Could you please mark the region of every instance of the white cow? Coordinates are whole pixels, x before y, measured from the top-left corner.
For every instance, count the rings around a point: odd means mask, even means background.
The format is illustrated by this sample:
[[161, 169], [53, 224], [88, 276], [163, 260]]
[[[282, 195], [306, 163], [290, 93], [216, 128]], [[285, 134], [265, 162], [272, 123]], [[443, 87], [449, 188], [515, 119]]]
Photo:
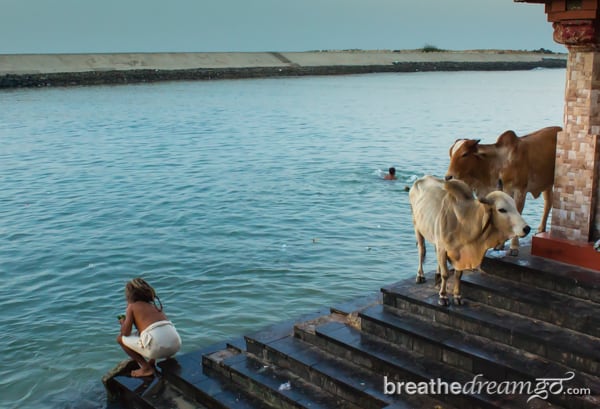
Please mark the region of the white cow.
[[492, 192], [483, 198], [475, 199], [470, 186], [459, 180], [444, 181], [431, 176], [424, 176], [415, 182], [411, 188], [409, 194], [415, 232], [419, 253], [419, 263], [416, 282], [421, 283], [425, 281], [423, 270], [423, 261], [425, 253], [425, 239], [435, 245], [438, 265], [437, 279], [441, 273], [441, 282], [439, 294], [439, 304], [448, 305], [446, 290], [448, 275], [447, 261], [451, 263], [455, 270], [454, 299], [456, 304], [462, 304], [460, 289], [460, 279], [464, 270], [478, 269], [487, 249], [494, 247], [514, 236], [525, 237], [531, 229], [520, 215], [512, 198], [506, 193], [499, 191]]

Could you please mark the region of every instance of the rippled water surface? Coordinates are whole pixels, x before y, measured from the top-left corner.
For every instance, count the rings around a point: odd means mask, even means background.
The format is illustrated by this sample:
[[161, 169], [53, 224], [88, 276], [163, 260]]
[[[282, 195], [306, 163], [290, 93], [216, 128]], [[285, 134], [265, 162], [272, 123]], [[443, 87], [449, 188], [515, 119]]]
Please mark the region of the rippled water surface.
[[[116, 315], [124, 310], [123, 285], [128, 280], [141, 274], [155, 287], [183, 339], [185, 353], [303, 313], [376, 291], [379, 287], [416, 273], [416, 254], [406, 187], [425, 172], [443, 176], [448, 163], [448, 147], [459, 137], [476, 137], [490, 143], [507, 128], [522, 134], [545, 126], [562, 124], [564, 69], [509, 72], [424, 73], [167, 83], [147, 85], [14, 90], [0, 92], [0, 216], [0, 302], [4, 336], [0, 348], [0, 393], [3, 407], [100, 408], [107, 406], [100, 378], [125, 356], [115, 342], [118, 329]], [[542, 200], [527, 202], [525, 216], [536, 227]], [[392, 182], [382, 180], [382, 171], [395, 165], [400, 179]]]

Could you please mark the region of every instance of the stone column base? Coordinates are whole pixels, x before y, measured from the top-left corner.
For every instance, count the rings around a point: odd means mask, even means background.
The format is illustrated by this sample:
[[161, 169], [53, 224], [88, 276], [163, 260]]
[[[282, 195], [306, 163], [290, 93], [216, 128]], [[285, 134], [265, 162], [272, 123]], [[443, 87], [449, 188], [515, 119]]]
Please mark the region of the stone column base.
[[573, 241], [558, 237], [550, 232], [536, 234], [532, 239], [531, 255], [537, 256], [593, 270], [600, 272], [600, 253], [594, 249], [592, 242], [586, 243], [585, 242]]

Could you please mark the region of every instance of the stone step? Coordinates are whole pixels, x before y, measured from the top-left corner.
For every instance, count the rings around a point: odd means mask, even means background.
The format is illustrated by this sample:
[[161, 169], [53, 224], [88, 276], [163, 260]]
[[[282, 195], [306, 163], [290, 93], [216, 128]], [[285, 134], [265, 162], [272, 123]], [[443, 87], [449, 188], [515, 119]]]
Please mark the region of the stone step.
[[281, 368], [285, 368], [307, 381], [319, 386], [330, 393], [350, 402], [363, 409], [377, 409], [382, 408], [390, 404], [391, 400], [381, 399], [375, 391], [369, 389], [369, 385], [374, 383], [371, 375], [360, 371], [356, 366], [352, 366], [333, 357], [332, 357], [291, 335], [279, 340], [266, 344], [247, 338], [248, 351], [262, 358], [266, 361]]
[[269, 364], [245, 353], [230, 349], [226, 351], [220, 351], [214, 354], [203, 356], [203, 366], [209, 375], [230, 381], [237, 387], [249, 393], [261, 401], [274, 408], [291, 409], [320, 409], [344, 407], [350, 409], [362, 409], [354, 405], [328, 393], [320, 388], [303, 380], [289, 371]]
[[181, 390], [165, 379], [163, 378], [143, 394], [143, 398], [154, 408], [158, 409], [169, 408], [204, 409], [210, 409], [198, 402], [194, 397]]
[[[152, 388], [155, 384], [159, 382], [159, 378], [135, 378], [125, 375], [116, 375], [109, 379], [106, 385], [111, 393], [112, 399], [117, 399], [120, 403], [126, 407], [145, 409], [156, 409], [151, 402], [143, 396], [146, 391]], [[138, 367], [136, 363], [134, 367]]]
[[385, 395], [382, 384], [383, 378], [378, 374], [357, 365], [346, 359], [341, 359], [329, 353], [294, 336], [290, 336], [267, 344], [248, 339], [248, 351], [261, 356], [267, 361], [281, 367], [286, 368], [310, 382], [347, 401], [351, 402], [361, 409], [374, 409], [391, 407], [410, 409], [415, 407], [424, 408], [431, 408], [440, 407], [441, 402], [424, 396], [409, 397]]
[[444, 307], [438, 305], [438, 296], [434, 287], [430, 284], [417, 285], [407, 280], [382, 288], [384, 304], [424, 318], [429, 322], [437, 322], [457, 329], [466, 333], [477, 334], [490, 339], [534, 354], [595, 376], [600, 376], [600, 348], [598, 348], [598, 339], [593, 337], [486, 305], [465, 299], [465, 305]]
[[[463, 385], [473, 380], [473, 375], [459, 369], [414, 352], [375, 336], [360, 331], [348, 325], [337, 323], [330, 323], [316, 327], [314, 337], [299, 330], [298, 336], [305, 336], [329, 351], [357, 364], [366, 367], [380, 375], [380, 381], [384, 381], [383, 375], [388, 377], [387, 381], [392, 383], [403, 382], [429, 383], [438, 379], [449, 384], [456, 381]], [[438, 406], [445, 407], [451, 405], [457, 407], [480, 408], [521, 408], [526, 399], [518, 396], [491, 396], [484, 394], [451, 394], [445, 393], [434, 395], [418, 395], [432, 397], [445, 402]], [[544, 402], [530, 405], [530, 409], [541, 408], [548, 409], [557, 407]], [[398, 393], [397, 389], [389, 388], [387, 392]]]
[[[175, 359], [168, 360], [159, 364], [165, 379], [174, 384], [183, 392], [186, 397], [191, 397], [204, 405], [209, 409], [271, 409], [271, 407], [261, 402], [243, 391], [230, 381], [225, 380], [205, 374], [202, 367], [202, 356], [231, 348], [229, 345], [220, 343], [205, 349], [186, 354], [177, 355]], [[168, 406], [159, 406], [163, 408]]]
[[461, 285], [463, 297], [498, 308], [513, 312], [596, 337], [600, 337], [600, 304], [548, 290], [530, 286], [521, 282], [517, 282], [480, 272], [468, 272], [462, 276]]
[[[423, 320], [403, 311], [392, 311], [391, 307], [379, 305], [368, 308], [360, 313], [362, 330], [414, 351], [437, 362], [442, 362], [474, 375], [481, 374], [487, 379], [500, 382], [511, 380], [530, 382], [535, 387], [538, 378], [565, 378], [570, 369], [564, 366], [542, 358], [523, 353], [513, 348], [476, 335], [471, 335], [459, 330]], [[549, 395], [549, 401], [568, 408], [600, 408], [600, 379], [584, 373], [577, 373], [574, 379], [568, 381], [568, 387], [589, 388], [593, 396]]]
[[499, 276], [514, 281], [580, 298], [584, 300], [600, 303], [600, 272], [558, 262], [540, 257], [530, 255], [531, 247], [521, 247], [519, 257], [506, 256], [502, 257], [498, 256], [497, 252], [489, 251], [483, 261], [481, 266], [483, 270], [490, 274]]
[[[255, 333], [161, 362], [157, 376], [150, 378], [132, 378], [126, 375], [132, 368], [119, 365], [104, 379], [107, 389], [127, 407], [154, 409], [170, 407], [208, 409], [273, 409], [336, 408], [349, 409], [466, 408], [591, 409], [600, 407], [600, 273], [526, 255], [530, 248], [523, 247], [520, 257], [486, 256], [483, 267], [488, 273], [467, 273], [462, 277], [465, 306], [440, 307], [433, 279], [417, 286], [412, 279], [385, 287], [381, 292], [264, 328]], [[525, 387], [530, 383], [535, 389], [545, 380], [550, 383], [564, 381], [564, 388], [587, 389], [589, 393], [549, 393], [546, 399], [534, 399], [528, 403], [529, 391], [507, 394], [472, 393], [410, 394], [407, 385], [449, 387], [454, 381], [461, 385], [488, 382]], [[448, 290], [452, 290], [452, 278]]]

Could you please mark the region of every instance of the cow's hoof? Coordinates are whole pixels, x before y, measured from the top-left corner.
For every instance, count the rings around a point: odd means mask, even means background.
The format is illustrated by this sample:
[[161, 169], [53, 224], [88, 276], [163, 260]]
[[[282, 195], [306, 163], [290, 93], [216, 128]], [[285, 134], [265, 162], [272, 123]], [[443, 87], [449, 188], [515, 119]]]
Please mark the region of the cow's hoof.
[[416, 284], [421, 284], [426, 282], [426, 278], [423, 276], [417, 276], [416, 279]]
[[464, 303], [461, 296], [454, 296], [453, 301], [454, 299], [454, 304], [459, 306], [464, 305]]
[[438, 304], [442, 306], [449, 306], [449, 302], [448, 297], [442, 296], [440, 296], [438, 300]]
[[511, 248], [508, 253], [511, 256], [518, 256], [519, 254], [519, 249], [517, 248], [518, 249], [513, 249]]

